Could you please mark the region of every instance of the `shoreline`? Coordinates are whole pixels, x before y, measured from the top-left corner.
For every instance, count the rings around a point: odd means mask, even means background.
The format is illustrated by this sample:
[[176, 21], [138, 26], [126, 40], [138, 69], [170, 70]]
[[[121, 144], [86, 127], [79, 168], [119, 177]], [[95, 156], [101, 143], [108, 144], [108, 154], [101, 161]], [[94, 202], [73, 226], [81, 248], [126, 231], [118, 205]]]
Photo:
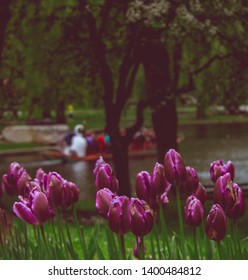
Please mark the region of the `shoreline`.
[[[37, 143], [37, 146], [33, 147], [34, 143], [16, 143], [9, 142], [2, 140], [0, 140], [0, 156], [6, 156], [10, 155], [11, 156], [16, 154], [21, 155], [29, 154], [34, 152], [38, 153], [49, 150], [56, 150], [57, 145], [38, 145]], [[240, 121], [230, 120], [223, 121], [209, 120], [203, 121], [205, 120], [180, 123], [178, 125], [178, 129], [180, 129], [180, 127], [199, 126], [203, 126], [222, 125], [239, 125], [239, 124], [243, 125], [247, 124], [248, 126], [248, 117], [247, 120]], [[23, 144], [27, 146], [30, 144], [32, 146], [30, 147], [18, 147]], [[99, 131], [104, 129], [102, 129], [96, 128], [95, 131]], [[2, 148], [5, 144], [8, 146], [7, 148]], [[147, 127], [148, 129], [152, 129], [153, 128]], [[12, 145], [13, 147], [8, 147], [11, 146]]]

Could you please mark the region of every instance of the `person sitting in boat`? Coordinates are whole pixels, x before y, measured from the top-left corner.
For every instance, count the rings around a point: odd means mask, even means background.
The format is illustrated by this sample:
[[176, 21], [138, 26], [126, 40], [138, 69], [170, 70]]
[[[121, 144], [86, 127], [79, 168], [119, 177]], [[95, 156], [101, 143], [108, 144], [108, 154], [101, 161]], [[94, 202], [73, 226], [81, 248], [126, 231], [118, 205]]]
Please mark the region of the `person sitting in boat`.
[[85, 129], [84, 131], [84, 126], [80, 124], [77, 124], [74, 129], [74, 133], [71, 137], [71, 144], [64, 147], [63, 152], [64, 155], [76, 155], [80, 157], [86, 156], [87, 148], [87, 141], [85, 137], [84, 138]]
[[142, 150], [144, 148], [145, 140], [146, 140], [145, 137], [144, 132], [141, 128], [141, 130], [137, 131], [134, 136], [133, 138], [132, 145], [132, 149], [137, 150]]

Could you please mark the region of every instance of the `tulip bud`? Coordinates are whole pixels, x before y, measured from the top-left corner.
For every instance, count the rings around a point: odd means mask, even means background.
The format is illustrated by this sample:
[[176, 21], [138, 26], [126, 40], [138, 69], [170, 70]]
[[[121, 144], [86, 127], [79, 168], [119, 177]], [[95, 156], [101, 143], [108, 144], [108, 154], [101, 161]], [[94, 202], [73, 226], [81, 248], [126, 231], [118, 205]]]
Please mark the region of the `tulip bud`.
[[167, 183], [167, 180], [165, 176], [164, 167], [162, 164], [158, 163], [156, 163], [154, 167], [153, 172], [151, 179], [151, 184], [153, 189], [155, 189], [155, 193], [158, 195], [160, 195], [163, 193], [164, 193]]
[[131, 198], [131, 232], [135, 235], [141, 237], [147, 234], [152, 230], [153, 226], [153, 214], [151, 209], [148, 204], [144, 201], [137, 198]]
[[72, 182], [67, 182], [69, 185], [71, 192], [71, 202], [72, 204], [76, 203], [79, 199], [80, 195], [80, 191], [77, 185]]
[[43, 184], [44, 176], [46, 175], [45, 171], [41, 168], [39, 168], [36, 172], [35, 179], [36, 177], [38, 181], [42, 184]]
[[198, 227], [202, 223], [204, 215], [204, 211], [200, 200], [198, 200], [194, 195], [190, 195], [192, 196], [189, 196], [186, 202], [186, 204], [184, 208], [185, 219], [186, 223], [193, 227]]
[[167, 203], [169, 203], [168, 195], [166, 191], [160, 196], [160, 200], [161, 202], [163, 207], [165, 207]]
[[109, 222], [109, 225], [112, 231], [119, 234], [123, 234], [127, 233], [130, 229], [131, 223], [131, 219], [130, 206], [131, 208], [130, 200], [128, 197], [124, 196], [117, 196], [113, 198], [109, 208], [108, 218]]
[[48, 198], [51, 204], [56, 208], [62, 206], [62, 195], [63, 183], [63, 179], [60, 174], [59, 174], [55, 172], [50, 172], [44, 176], [44, 185], [47, 195]]
[[225, 212], [227, 217], [232, 219], [235, 220], [242, 217], [244, 215], [245, 211], [245, 201], [243, 192], [241, 188], [235, 183], [233, 183], [232, 186], [229, 185], [226, 190], [226, 199], [227, 203], [226, 205]]
[[231, 180], [234, 180], [235, 170], [233, 163], [230, 161], [228, 161], [225, 165], [223, 161], [224, 160], [216, 160], [210, 164], [210, 176], [211, 180], [215, 183], [220, 176], [222, 176], [227, 173], [230, 173], [230, 176]]
[[77, 186], [73, 183], [66, 180], [63, 181], [62, 194], [62, 208], [67, 208], [72, 205], [78, 201], [80, 192]]
[[25, 221], [30, 224], [36, 225], [38, 224], [42, 225], [43, 224], [54, 216], [54, 211], [50, 208], [48, 200], [45, 194], [40, 191], [33, 189], [30, 193], [29, 198], [24, 198], [21, 196], [19, 196], [19, 200], [22, 202], [15, 202], [13, 206], [13, 210], [16, 215], [21, 219]]
[[172, 185], [177, 186], [181, 186], [184, 181], [186, 177], [186, 169], [184, 163], [180, 154], [173, 149], [170, 149], [166, 154], [164, 159], [164, 163], [165, 175], [167, 179]]
[[40, 191], [35, 191], [33, 195], [31, 205], [31, 209], [37, 220], [39, 224], [43, 224], [52, 217], [54, 216], [54, 211], [51, 210], [50, 207], [48, 200], [46, 195]]
[[96, 177], [97, 174], [99, 169], [102, 165], [106, 164], [101, 155], [97, 161], [96, 160], [95, 166], [93, 172], [94, 176]]
[[226, 234], [226, 218], [225, 214], [223, 210], [219, 204], [214, 204], [216, 205], [213, 205], [207, 217], [205, 227], [205, 232], [208, 238], [212, 240], [214, 240], [218, 242], [224, 238]]
[[232, 219], [236, 219], [241, 217], [244, 215], [245, 209], [245, 201], [244, 197], [243, 192], [239, 186], [235, 183], [232, 182], [231, 178], [230, 173], [226, 173], [225, 175], [219, 177], [216, 182], [215, 184], [213, 197], [214, 199], [214, 203], [218, 203], [223, 209], [227, 216], [228, 217]]
[[138, 198], [142, 199], [146, 201], [150, 201], [151, 197], [151, 191], [152, 193], [151, 184], [151, 179], [150, 174], [146, 171], [141, 171], [143, 172], [139, 172], [136, 176], [136, 180], [135, 185], [136, 193], [138, 197]]
[[185, 191], [189, 193], [193, 193], [197, 188], [199, 183], [199, 179], [196, 171], [193, 167], [187, 166], [186, 169], [186, 176], [185, 181], [184, 181], [182, 186]]
[[109, 207], [110, 207], [112, 201], [115, 196], [108, 188], [103, 188], [105, 189], [100, 189], [96, 194], [96, 208], [100, 216], [101, 216], [106, 219], [108, 218]]
[[202, 205], [204, 205], [205, 201], [206, 203], [207, 195], [206, 188], [199, 182], [198, 186], [195, 192], [195, 197], [201, 201]]
[[112, 192], [117, 193], [119, 188], [119, 183], [112, 169], [109, 164], [102, 164], [98, 169], [96, 176], [95, 184], [97, 188], [97, 190], [104, 188], [109, 188]]
[[68, 181], [66, 180], [64, 180], [62, 190], [62, 200], [61, 207], [64, 208], [69, 208], [67, 207], [71, 206], [72, 202], [72, 195], [70, 186]]
[[232, 183], [230, 175], [230, 173], [227, 173], [222, 176], [218, 177], [217, 181], [215, 183], [213, 195], [213, 199], [214, 203], [219, 204], [224, 210], [226, 206], [225, 189], [228, 187], [226, 186], [231, 186], [227, 188], [231, 188]]
[[8, 195], [12, 195], [16, 194], [21, 195], [26, 195], [29, 190], [29, 183], [30, 177], [24, 168], [21, 167], [18, 162], [15, 162], [11, 163], [8, 169], [7, 174], [4, 174], [2, 178], [2, 188]]

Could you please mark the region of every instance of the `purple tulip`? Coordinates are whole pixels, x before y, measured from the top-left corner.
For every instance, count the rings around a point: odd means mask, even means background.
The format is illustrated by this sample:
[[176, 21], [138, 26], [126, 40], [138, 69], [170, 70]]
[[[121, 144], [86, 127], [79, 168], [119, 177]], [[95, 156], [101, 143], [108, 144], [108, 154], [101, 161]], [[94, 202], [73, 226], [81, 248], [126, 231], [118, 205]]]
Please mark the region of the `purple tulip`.
[[67, 182], [67, 185], [68, 183], [70, 188], [71, 194], [71, 204], [72, 204], [76, 203], [79, 199], [80, 195], [80, 191], [77, 185], [72, 182]]
[[33, 189], [30, 193], [28, 198], [24, 198], [20, 195], [19, 198], [20, 202], [15, 202], [13, 206], [13, 210], [16, 215], [21, 219], [30, 224], [35, 225], [39, 224], [40, 225], [44, 224], [47, 220], [51, 219], [54, 215], [54, 212], [50, 207], [48, 200], [46, 196], [43, 192]]
[[8, 169], [7, 174], [4, 174], [2, 178], [2, 188], [8, 195], [12, 195], [16, 194], [21, 195], [25, 195], [28, 193], [29, 189], [29, 183], [30, 177], [24, 168], [21, 167], [18, 162], [14, 162], [12, 163], [11, 163]]
[[230, 161], [228, 161], [225, 165], [223, 161], [224, 160], [216, 160], [210, 164], [210, 177], [212, 181], [213, 182], [215, 183], [220, 176], [222, 176], [227, 173], [230, 173], [231, 180], [234, 180], [235, 173], [235, 169], [233, 163]]
[[235, 220], [243, 216], [245, 211], [245, 202], [244, 195], [242, 190], [237, 184], [232, 182], [231, 178], [230, 173], [220, 176], [217, 180], [215, 184], [213, 197], [214, 199], [214, 203], [218, 203], [223, 209], [227, 216], [228, 217]]
[[163, 194], [168, 183], [168, 182], [165, 176], [164, 166], [162, 164], [158, 163], [156, 163], [154, 167], [151, 179], [151, 184], [153, 189], [155, 189], [155, 193], [158, 195], [159, 195]]
[[199, 183], [194, 195], [195, 195], [195, 197], [201, 201], [202, 205], [204, 205], [206, 201], [207, 197], [207, 194], [206, 189], [199, 181]]
[[93, 173], [96, 178], [99, 168], [103, 165], [107, 163], [103, 160], [102, 156], [101, 155], [97, 161], [96, 160], [95, 166], [93, 172]]
[[53, 207], [57, 208], [62, 206], [63, 201], [62, 192], [64, 179], [61, 176], [61, 175], [55, 172], [50, 172], [44, 176], [44, 187], [49, 201]]
[[[135, 187], [138, 198], [142, 199], [148, 202], [154, 198], [155, 194], [155, 193], [152, 189], [151, 184], [151, 179], [150, 174], [146, 171], [140, 171], [136, 176]], [[153, 193], [151, 192], [153, 191]]]
[[103, 188], [105, 189], [100, 189], [96, 194], [96, 208], [98, 212], [99, 215], [106, 219], [108, 218], [109, 207], [110, 207], [112, 201], [115, 196], [108, 188]]
[[46, 174], [44, 170], [41, 168], [39, 168], [36, 172], [35, 177], [40, 183], [40, 184], [43, 188], [44, 182], [44, 178]]
[[213, 195], [213, 199], [214, 203], [219, 204], [224, 210], [226, 206], [226, 188], [232, 185], [232, 181], [231, 178], [230, 173], [227, 173], [222, 176], [218, 177], [217, 181], [215, 183]]
[[233, 186], [233, 188], [229, 190], [229, 198], [228, 202], [230, 202], [231, 203], [227, 205], [226, 213], [226, 216], [234, 220], [235, 220], [242, 217], [244, 215], [245, 211], [246, 208], [245, 203], [244, 195], [242, 190], [238, 185], [234, 183]]
[[80, 192], [77, 186], [73, 183], [66, 180], [63, 181], [62, 194], [62, 202], [61, 207], [63, 208], [67, 208], [69, 207], [78, 201]]
[[163, 208], [165, 207], [167, 203], [169, 203], [168, 193], [166, 191], [160, 196], [160, 200], [162, 204]]
[[185, 191], [189, 193], [193, 193], [197, 188], [199, 183], [199, 179], [196, 171], [193, 167], [187, 166], [186, 169], [186, 176], [185, 181], [184, 181], [182, 186]]
[[125, 196], [117, 196], [112, 199], [109, 209], [108, 217], [109, 225], [112, 231], [119, 234], [123, 234], [127, 233], [130, 229], [131, 225], [131, 215], [130, 211], [131, 203], [129, 198]]
[[153, 214], [151, 209], [147, 203], [143, 200], [141, 200], [137, 198], [131, 198], [131, 232], [135, 235], [139, 237], [141, 237], [147, 234], [152, 230], [153, 226]]
[[189, 196], [186, 202], [186, 204], [184, 208], [185, 219], [186, 223], [193, 227], [197, 227], [201, 225], [202, 221], [203, 221], [204, 213], [203, 207], [201, 201], [197, 199], [194, 195], [190, 195], [192, 196]]
[[225, 214], [223, 210], [219, 204], [214, 204], [216, 205], [213, 205], [207, 217], [205, 227], [205, 232], [207, 236], [210, 240], [214, 240], [218, 242], [224, 238], [226, 234], [226, 218]]
[[109, 164], [105, 163], [107, 164], [101, 164], [103, 165], [99, 166], [96, 176], [95, 184], [97, 188], [97, 190], [104, 188], [109, 188], [112, 192], [117, 193], [119, 188], [119, 183], [112, 169]]
[[170, 149], [166, 154], [164, 159], [164, 163], [165, 175], [167, 179], [172, 185], [177, 186], [181, 186], [183, 183], [186, 177], [186, 170], [185, 165], [180, 154], [173, 149]]

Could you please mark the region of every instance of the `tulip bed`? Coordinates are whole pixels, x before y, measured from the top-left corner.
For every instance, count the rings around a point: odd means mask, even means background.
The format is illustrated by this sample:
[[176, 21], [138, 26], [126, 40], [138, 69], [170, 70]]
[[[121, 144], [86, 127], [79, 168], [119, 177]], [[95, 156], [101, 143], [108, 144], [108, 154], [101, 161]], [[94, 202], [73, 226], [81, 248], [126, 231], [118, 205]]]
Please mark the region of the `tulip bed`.
[[[34, 179], [30, 177], [26, 170], [14, 161], [3, 176], [0, 191], [1, 204], [0, 213], [0, 259], [248, 259], [248, 245], [246, 236], [239, 231], [239, 221], [245, 214], [245, 200], [243, 190], [234, 182], [235, 170], [233, 163], [229, 160], [226, 164], [221, 160], [216, 160], [210, 164], [210, 177], [214, 185], [213, 199], [207, 200], [207, 191], [199, 180], [196, 170], [192, 167], [186, 166], [180, 154], [172, 149], [166, 153], [163, 164], [155, 163], [152, 175], [144, 170], [137, 174], [135, 183], [136, 197], [129, 197], [122, 195], [118, 195], [119, 183], [110, 165], [100, 157], [97, 161], [93, 172], [95, 177], [96, 193], [96, 210], [99, 215], [95, 220], [93, 225], [88, 225], [82, 221], [77, 212], [76, 204], [79, 199], [79, 189], [75, 184], [66, 180], [59, 174], [55, 172], [45, 173], [42, 169], [38, 169]], [[8, 200], [10, 207], [6, 204]]]

